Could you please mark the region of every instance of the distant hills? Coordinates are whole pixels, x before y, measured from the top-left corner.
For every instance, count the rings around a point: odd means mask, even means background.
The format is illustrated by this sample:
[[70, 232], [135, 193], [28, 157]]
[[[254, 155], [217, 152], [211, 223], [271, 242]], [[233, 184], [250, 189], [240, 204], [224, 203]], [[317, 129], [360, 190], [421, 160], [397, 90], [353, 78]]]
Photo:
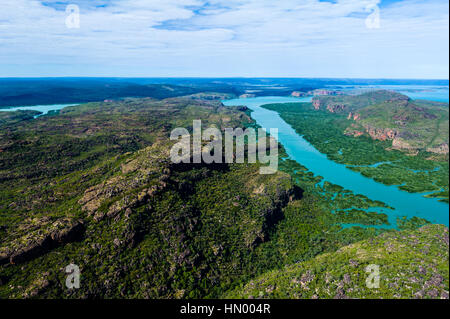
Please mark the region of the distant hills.
[[17, 106], [47, 104], [70, 103], [79, 103], [99, 101], [129, 97], [150, 97], [160, 99], [193, 94], [199, 92], [198, 89], [174, 85], [154, 84], [138, 84], [130, 82], [110, 82], [90, 80], [84, 81], [49, 81], [29, 80], [21, 82], [11, 82], [0, 87], [0, 106]]
[[333, 89], [357, 87], [361, 85], [439, 85], [448, 86], [449, 80], [396, 80], [374, 79], [346, 79], [292, 78], [65, 78], [0, 78], [0, 106], [19, 106], [45, 104], [79, 103], [92, 102], [130, 97], [148, 97], [160, 99], [176, 97], [207, 92], [211, 92], [236, 96], [244, 95], [257, 96], [288, 96], [292, 94], [299, 96], [316, 89], [333, 87]]
[[374, 139], [381, 140], [392, 140], [392, 148], [408, 151], [412, 153], [419, 151], [426, 151], [439, 154], [449, 154], [449, 112], [448, 103], [433, 102], [418, 100], [412, 100], [407, 96], [391, 91], [379, 90], [358, 95], [332, 96], [314, 97], [313, 102], [313, 108], [326, 110], [332, 113], [344, 113], [353, 123], [345, 130], [345, 134], [356, 137], [367, 134]]

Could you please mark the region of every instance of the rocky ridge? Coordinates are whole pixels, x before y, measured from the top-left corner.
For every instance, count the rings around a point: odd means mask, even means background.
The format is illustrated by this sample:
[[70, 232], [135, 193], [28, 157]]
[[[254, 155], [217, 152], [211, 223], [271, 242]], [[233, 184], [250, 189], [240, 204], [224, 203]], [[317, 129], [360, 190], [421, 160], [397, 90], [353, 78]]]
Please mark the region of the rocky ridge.
[[344, 247], [333, 253], [321, 255], [309, 261], [287, 266], [283, 269], [274, 271], [261, 276], [249, 282], [245, 286], [227, 294], [228, 298], [279, 298], [310, 299], [328, 298], [341, 299], [357, 298], [428, 299], [432, 298], [449, 299], [449, 275], [448, 271], [449, 253], [449, 229], [442, 225], [428, 225], [414, 231], [386, 233], [378, 237]]

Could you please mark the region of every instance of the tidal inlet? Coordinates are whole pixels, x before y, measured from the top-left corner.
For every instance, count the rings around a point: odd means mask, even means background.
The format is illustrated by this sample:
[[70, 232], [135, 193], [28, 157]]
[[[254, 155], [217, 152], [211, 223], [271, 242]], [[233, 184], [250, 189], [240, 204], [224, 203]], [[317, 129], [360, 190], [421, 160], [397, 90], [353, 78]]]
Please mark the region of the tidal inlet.
[[449, 152], [448, 1], [318, 1], [144, 1], [74, 1], [6, 0], [0, 4], [0, 297], [5, 304], [54, 302], [64, 304], [102, 303], [150, 307], [175, 318], [272, 317], [308, 306], [307, 299], [325, 303], [330, 299], [379, 299], [381, 304], [393, 299], [449, 299]]

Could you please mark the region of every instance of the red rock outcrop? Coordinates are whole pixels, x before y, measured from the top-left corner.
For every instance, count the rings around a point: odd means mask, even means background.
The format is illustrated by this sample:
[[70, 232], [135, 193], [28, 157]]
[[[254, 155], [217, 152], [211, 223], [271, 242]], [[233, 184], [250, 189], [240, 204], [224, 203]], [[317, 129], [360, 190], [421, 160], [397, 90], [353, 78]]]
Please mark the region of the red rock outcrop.
[[312, 103], [315, 109], [315, 110], [319, 110], [321, 105], [320, 100], [318, 99], [313, 99]]
[[335, 113], [343, 111], [346, 109], [346, 105], [344, 104], [328, 104], [327, 106], [327, 110], [332, 113]]
[[356, 113], [350, 112], [347, 118], [349, 120], [353, 119], [355, 121], [359, 121], [361, 119], [361, 115], [358, 113]]
[[303, 97], [308, 95], [307, 93], [299, 91], [293, 91], [291, 94], [292, 97]]
[[394, 140], [397, 135], [398, 135], [398, 131], [393, 129], [387, 128], [383, 128], [385, 129], [373, 127], [369, 125], [364, 126], [368, 134], [374, 139], [383, 140], [381, 141], [390, 140]]

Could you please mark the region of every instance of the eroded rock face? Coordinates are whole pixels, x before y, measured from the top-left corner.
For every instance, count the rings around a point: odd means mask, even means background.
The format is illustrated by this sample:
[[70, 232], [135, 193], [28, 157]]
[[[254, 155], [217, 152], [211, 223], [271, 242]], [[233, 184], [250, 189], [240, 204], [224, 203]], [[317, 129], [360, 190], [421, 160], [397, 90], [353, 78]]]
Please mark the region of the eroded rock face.
[[75, 241], [80, 238], [84, 231], [84, 222], [80, 220], [72, 221], [67, 221], [66, 219], [62, 219], [57, 221], [52, 225], [61, 228], [58, 230], [56, 230], [50, 233], [50, 237], [53, 243], [62, 244]]
[[398, 131], [394, 129], [386, 128], [378, 128], [368, 125], [364, 125], [365, 128], [368, 134], [374, 139], [385, 141], [386, 140], [394, 140], [397, 135], [398, 135]]
[[408, 143], [401, 138], [395, 138], [392, 143], [392, 147], [395, 149], [397, 149], [402, 150], [400, 149], [407, 150], [411, 150], [415, 148], [413, 147]]
[[[254, 248], [259, 244], [266, 241], [269, 235], [269, 230], [279, 221], [283, 218], [282, 208], [295, 200], [301, 199], [303, 195], [303, 190], [296, 186], [291, 184], [290, 177], [283, 175], [279, 175], [272, 180], [273, 185], [268, 185], [262, 184], [255, 186], [251, 196], [262, 202], [267, 202], [267, 207], [262, 212], [263, 220], [259, 227], [249, 228], [245, 230], [243, 235], [245, 244], [249, 248]], [[276, 185], [275, 188], [270, 186]]]
[[325, 96], [313, 98], [313, 105], [316, 110], [322, 109], [332, 113], [341, 113], [345, 112], [347, 119], [356, 122], [344, 130], [344, 134], [348, 136], [360, 136], [366, 133], [374, 140], [389, 141], [395, 141], [392, 148], [402, 150], [407, 150], [411, 155], [420, 151], [426, 151], [440, 155], [448, 155], [448, 129], [444, 126], [448, 125], [448, 110], [445, 110], [445, 105], [428, 103], [423, 101], [414, 101], [404, 95], [392, 91], [380, 90], [357, 95], [352, 95], [339, 97]]

